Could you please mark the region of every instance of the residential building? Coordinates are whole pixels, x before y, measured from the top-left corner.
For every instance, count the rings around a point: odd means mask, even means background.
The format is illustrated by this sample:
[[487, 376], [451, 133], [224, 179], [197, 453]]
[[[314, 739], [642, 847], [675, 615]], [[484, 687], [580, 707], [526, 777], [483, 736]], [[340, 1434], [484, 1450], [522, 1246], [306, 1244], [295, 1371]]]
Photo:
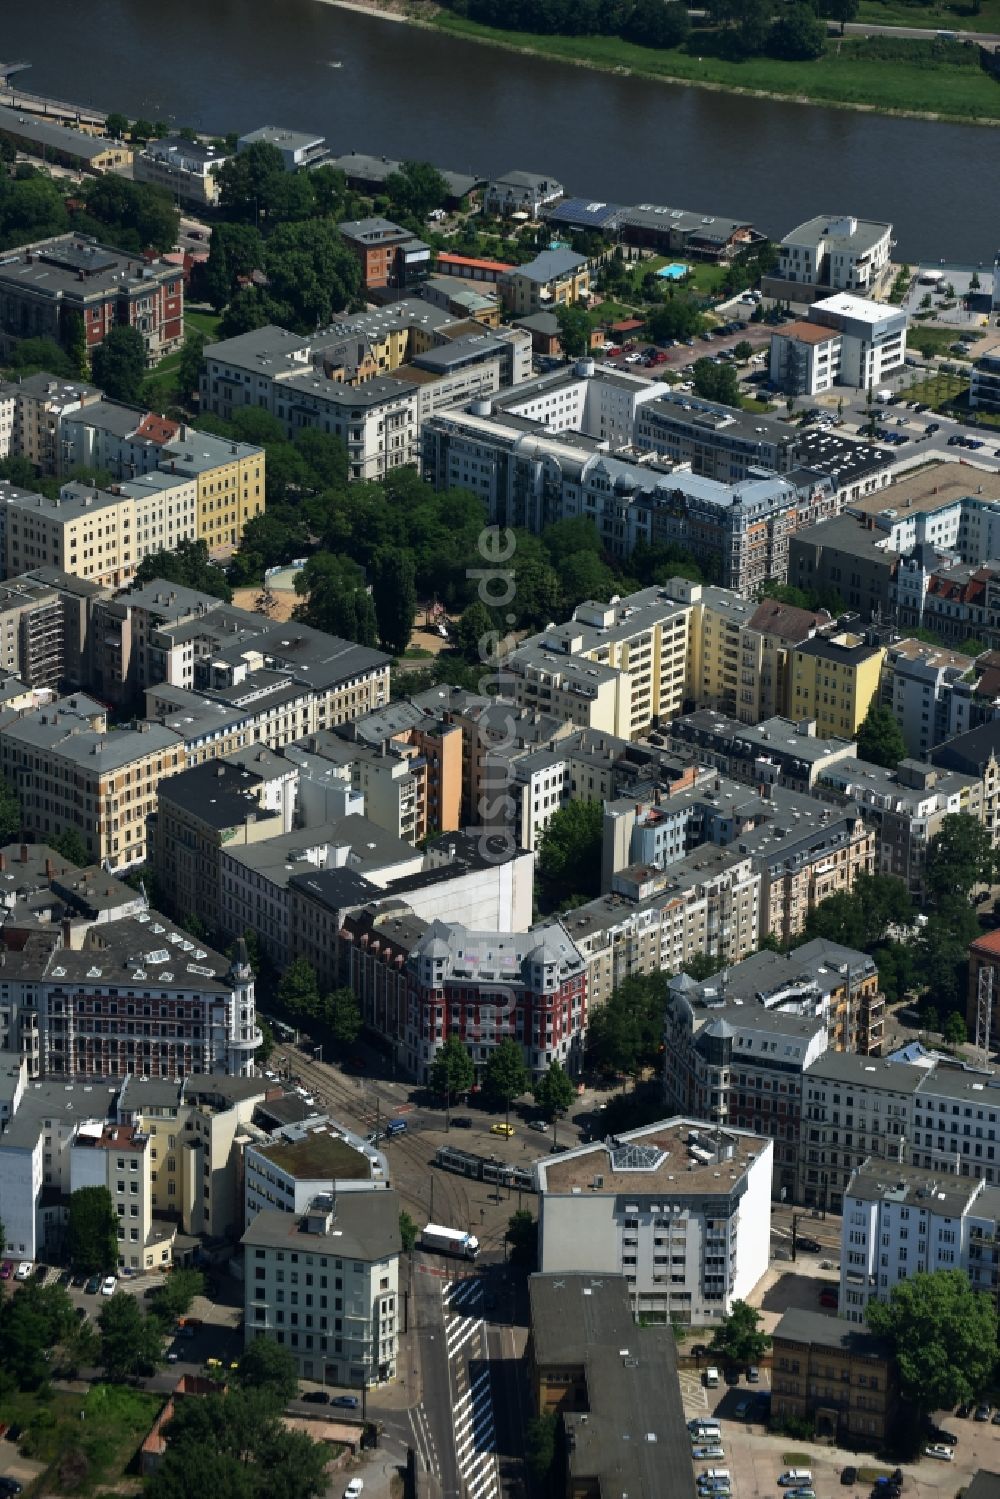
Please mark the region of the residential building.
[[618, 232], [624, 244], [652, 249], [656, 253], [682, 254], [719, 263], [727, 262], [740, 253], [760, 245], [764, 237], [746, 221], [665, 206], [645, 203], [625, 208], [618, 217]]
[[195, 429], [182, 428], [178, 439], [165, 448], [160, 466], [169, 475], [195, 481], [197, 486], [197, 539], [204, 539], [210, 549], [238, 547], [247, 520], [263, 513], [265, 506], [265, 476], [266, 454], [262, 448], [221, 438]]
[[27, 688], [58, 689], [66, 673], [65, 624], [63, 606], [58, 592], [49, 586], [26, 578], [16, 578], [0, 587], [0, 669], [5, 675], [16, 674]]
[[776, 716], [787, 716], [791, 708], [791, 653], [794, 647], [813, 637], [833, 623], [826, 611], [801, 610], [773, 600], [764, 599], [740, 631], [739, 646], [740, 683], [737, 704], [737, 715], [742, 723], [753, 725]]
[[979, 677], [971, 657], [909, 637], [888, 645], [883, 664], [880, 698], [882, 705], [890, 709], [898, 724], [910, 756], [923, 760], [938, 745], [976, 726], [981, 719], [974, 705], [975, 691], [968, 677]]
[[281, 154], [285, 171], [290, 171], [326, 164], [329, 154], [324, 137], [270, 125], [266, 125], [240, 135], [237, 142], [237, 151], [242, 152], [255, 143], [266, 143], [276, 148]]
[[[372, 196], [383, 195], [388, 178], [402, 170], [405, 162], [383, 155], [375, 156], [353, 150], [336, 157], [332, 157], [325, 163], [337, 171], [343, 172], [349, 186]], [[484, 179], [478, 176], [438, 168], [448, 191], [447, 205], [451, 207], [461, 206], [483, 185]]]
[[625, 1279], [615, 1276], [536, 1274], [529, 1278], [530, 1325], [527, 1358], [535, 1412], [540, 1416], [554, 1413], [562, 1424], [565, 1486], [559, 1490], [577, 1499], [620, 1491], [635, 1499], [655, 1499], [662, 1491], [665, 1471], [681, 1492], [692, 1490], [691, 1451], [678, 1380], [676, 1345], [670, 1328], [634, 1324]]
[[235, 843], [251, 844], [291, 830], [297, 778], [294, 767], [280, 761], [267, 749], [255, 748], [238, 752], [232, 759], [215, 760], [183, 770], [160, 785], [152, 828], [152, 865], [158, 884], [181, 921], [195, 914], [211, 930], [219, 925], [221, 850]]
[[890, 1342], [835, 1318], [800, 1308], [785, 1310], [774, 1331], [772, 1341], [771, 1418], [782, 1423], [791, 1420], [813, 1422], [817, 1439], [830, 1439], [837, 1445], [883, 1448], [892, 1438], [900, 1400], [898, 1371]]
[[684, 393], [669, 393], [643, 403], [636, 415], [635, 441], [640, 450], [651, 451], [675, 463], [689, 464], [693, 473], [730, 484], [749, 479], [758, 470], [784, 474], [793, 468], [798, 434], [791, 424], [776, 418], [746, 413]]
[[64, 125], [12, 107], [0, 106], [0, 138], [32, 157], [77, 171], [99, 174], [128, 167], [133, 158], [132, 149], [125, 142]]
[[876, 388], [889, 375], [899, 372], [905, 364], [907, 316], [900, 308], [843, 292], [813, 302], [809, 310], [809, 320], [840, 334], [838, 383], [864, 390]]
[[84, 407], [92, 407], [102, 402], [103, 394], [97, 387], [81, 381], [70, 381], [42, 373], [23, 377], [12, 383], [0, 385], [0, 457], [24, 457], [42, 474], [51, 475], [61, 471], [63, 423], [68, 416]]
[[507, 217], [523, 214], [528, 220], [540, 217], [543, 208], [564, 196], [564, 188], [555, 179], [534, 173], [512, 170], [488, 182], [483, 192], [483, 208], [486, 213]]
[[0, 726], [0, 771], [20, 797], [24, 833], [40, 839], [55, 838], [72, 828], [82, 836], [92, 862], [110, 870], [123, 870], [146, 861], [147, 818], [155, 810], [157, 791], [163, 780], [185, 768], [181, 737], [162, 725], [143, 721], [136, 728], [109, 730], [106, 706], [82, 694], [74, 694]]
[[827, 770], [856, 754], [856, 742], [817, 737], [815, 721], [776, 717], [751, 726], [719, 714], [714, 710], [702, 709], [673, 720], [668, 726], [671, 744], [676, 751], [689, 753], [699, 765], [710, 766], [745, 785], [758, 786], [769, 783], [804, 794], [812, 793]]
[[905, 881], [912, 894], [921, 903], [925, 897], [924, 880], [928, 847], [940, 831], [945, 817], [963, 812], [982, 824], [985, 814], [983, 782], [977, 778], [943, 770], [921, 761], [904, 758], [893, 771], [851, 756], [825, 767], [817, 794], [826, 798], [830, 787], [841, 805], [849, 802], [860, 808], [865, 819], [877, 832], [877, 867], [879, 874], [895, 876]]
[[[876, 507], [875, 496], [892, 484], [899, 483], [896, 473], [896, 457], [891, 447], [877, 445], [845, 436], [829, 427], [803, 431], [796, 446], [796, 467], [787, 475], [799, 492], [798, 527], [811, 526], [826, 518], [838, 515], [847, 509], [856, 510], [864, 503]], [[893, 502], [887, 497], [884, 503], [888, 506]]]
[[885, 647], [866, 644], [861, 637], [847, 630], [835, 635], [813, 638], [793, 647], [791, 654], [790, 710], [793, 717], [815, 720], [819, 735], [854, 739], [879, 691], [881, 668], [885, 653]]
[[43, 566], [27, 570], [12, 582], [27, 586], [38, 585], [52, 589], [60, 600], [63, 616], [63, 679], [67, 685], [76, 685], [91, 681], [91, 672], [93, 636], [92, 623], [97, 605], [106, 596], [106, 590], [96, 584], [52, 567]]
[[540, 252], [533, 261], [513, 268], [502, 277], [499, 283], [500, 295], [506, 310], [513, 315], [522, 316], [574, 303], [590, 294], [590, 269], [586, 258], [566, 249], [550, 249]]
[[500, 304], [496, 292], [486, 289], [470, 287], [464, 278], [445, 274], [431, 275], [419, 285], [419, 297], [434, 306], [459, 318], [472, 319], [488, 327], [497, 328], [500, 323]]
[[769, 1258], [772, 1143], [747, 1131], [728, 1129], [709, 1132], [690, 1118], [676, 1117], [534, 1162], [538, 1202], [538, 1261], [542, 1274], [577, 1273], [624, 1275], [635, 1316], [704, 1327], [727, 1316], [735, 1299], [745, 1299], [767, 1271]]
[[244, 1334], [247, 1346], [261, 1335], [285, 1346], [294, 1355], [300, 1377], [349, 1388], [366, 1388], [395, 1379], [400, 1325], [399, 1307], [400, 1203], [395, 1190], [384, 1191], [317, 1195], [303, 1215], [267, 1210], [259, 1213], [243, 1235], [245, 1270]]
[[337, 227], [348, 247], [359, 261], [363, 285], [366, 289], [381, 288], [408, 288], [427, 275], [431, 256], [430, 247], [407, 230], [379, 215], [359, 220], [340, 222]]
[[163, 261], [148, 261], [99, 244], [85, 236], [66, 234], [0, 254], [0, 349], [6, 357], [21, 338], [48, 337], [65, 346], [73, 335], [73, 318], [81, 319], [88, 353], [102, 343], [112, 328], [126, 323], [141, 333], [150, 367], [181, 346], [183, 335], [183, 282], [178, 268]]
[[148, 141], [142, 150], [136, 153], [133, 160], [133, 176], [135, 180], [163, 187], [178, 199], [200, 208], [214, 208], [221, 198], [217, 170], [228, 158], [226, 152], [201, 141], [191, 141], [179, 134]]
[[841, 1256], [840, 1297], [841, 1314], [853, 1323], [863, 1322], [869, 1299], [888, 1300], [894, 1287], [916, 1274], [958, 1269], [968, 1275], [974, 1289], [996, 1295], [998, 1282], [996, 1259], [996, 1227], [1000, 1209], [1000, 1190], [982, 1180], [955, 1175], [946, 1168], [924, 1169], [896, 1164], [868, 1161], [854, 1172], [844, 1198]]
[[826, 288], [867, 297], [878, 292], [889, 270], [893, 240], [891, 224], [863, 220], [852, 216], [820, 215], [798, 226], [783, 237], [778, 246], [778, 266], [773, 281], [792, 284], [797, 290], [791, 294], [798, 300], [816, 295], [814, 288]]
[[149, 413], [144, 408], [107, 400], [103, 400], [62, 415], [58, 423], [58, 473], [71, 478], [76, 470], [83, 468], [107, 472], [113, 480], [129, 480], [157, 469], [161, 463], [166, 445], [180, 435], [182, 428], [180, 424]]
[[905, 1156], [911, 1136], [914, 1099], [925, 1075], [922, 1067], [891, 1058], [877, 1062], [872, 1057], [828, 1050], [810, 1062], [803, 1080], [797, 1178], [791, 1196], [807, 1207], [838, 1214], [844, 1211], [845, 1194], [853, 1171], [869, 1157], [882, 1159], [890, 1172]]
[[851, 610], [856, 611], [866, 620], [891, 620], [894, 616], [896, 578], [901, 566], [899, 555], [890, 548], [888, 538], [882, 533], [861, 527], [853, 516], [839, 515], [798, 530], [789, 538], [787, 583], [809, 593], [824, 593], [839, 596]]
[[36, 567], [53, 567], [107, 587], [118, 588], [130, 582], [139, 560], [135, 501], [76, 481], [66, 483], [55, 498], [12, 489], [2, 496], [6, 502], [3, 529], [5, 573], [9, 578]]
[[968, 952], [969, 960], [968, 985], [966, 1007], [966, 1023], [971, 1037], [982, 1040], [982, 1029], [979, 1018], [981, 989], [987, 1005], [991, 1037], [1000, 1035], [1000, 932], [991, 931], [983, 933], [970, 944]]
[[160, 1269], [170, 1263], [174, 1229], [172, 1225], [154, 1219], [151, 1187], [152, 1157], [149, 1137], [134, 1127], [98, 1120], [80, 1123], [70, 1147], [70, 1194], [88, 1188], [100, 1187], [107, 1191], [117, 1218], [118, 1268], [136, 1274], [150, 1268]]
[[772, 332], [769, 359], [770, 380], [789, 396], [815, 396], [829, 390], [839, 381], [842, 353], [842, 335], [832, 328], [807, 321], [784, 323]]
[[259, 1212], [270, 1211], [299, 1214], [307, 1212], [310, 1202], [323, 1192], [331, 1192], [338, 1198], [350, 1193], [389, 1189], [389, 1171], [386, 1155], [350, 1131], [323, 1117], [315, 1117], [276, 1130], [269, 1140], [246, 1144], [243, 1156], [245, 1204], [244, 1227], [249, 1228]]
[[1000, 412], [1000, 359], [995, 354], [980, 356], [973, 363], [969, 396], [969, 404], [971, 408], [991, 412]]

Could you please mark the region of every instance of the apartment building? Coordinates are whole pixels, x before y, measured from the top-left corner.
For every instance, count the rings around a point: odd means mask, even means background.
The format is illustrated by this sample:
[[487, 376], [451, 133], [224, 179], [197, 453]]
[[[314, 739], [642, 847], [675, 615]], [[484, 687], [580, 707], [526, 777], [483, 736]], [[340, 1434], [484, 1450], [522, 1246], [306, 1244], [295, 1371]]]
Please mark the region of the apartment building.
[[71, 478], [75, 470], [82, 468], [108, 473], [115, 481], [131, 479], [157, 469], [161, 462], [166, 446], [180, 435], [182, 424], [148, 413], [144, 408], [108, 400], [102, 400], [62, 415], [58, 425], [58, 473]]
[[368, 1388], [395, 1378], [400, 1324], [398, 1269], [401, 1246], [399, 1226], [400, 1204], [395, 1190], [317, 1195], [302, 1215], [268, 1210], [260, 1212], [242, 1236], [245, 1262], [244, 1334], [247, 1346], [260, 1336], [284, 1345], [294, 1355], [300, 1377], [349, 1388]]
[[524, 316], [565, 305], [571, 305], [590, 293], [590, 269], [586, 258], [566, 249], [549, 249], [543, 251], [530, 262], [513, 268], [502, 277], [499, 283], [500, 296], [507, 311], [514, 316]]
[[809, 1207], [840, 1214], [852, 1172], [870, 1156], [891, 1163], [903, 1160], [908, 1149], [914, 1098], [924, 1076], [922, 1068], [891, 1059], [876, 1061], [870, 1056], [827, 1051], [810, 1063], [804, 1080], [798, 1172], [794, 1199]]
[[267, 143], [280, 152], [285, 171], [294, 171], [327, 163], [329, 156], [324, 137], [318, 137], [313, 134], [265, 124], [241, 135], [237, 141], [237, 151], [242, 152], [255, 143]]
[[65, 675], [66, 655], [64, 633], [65, 622], [62, 601], [56, 589], [29, 579], [18, 578], [0, 587], [0, 668], [4, 675], [16, 674], [27, 688], [57, 689]]
[[825, 768], [816, 793], [826, 799], [832, 790], [839, 804], [851, 803], [861, 808], [864, 818], [877, 832], [877, 872], [902, 878], [918, 901], [924, 897], [924, 876], [928, 846], [941, 829], [945, 816], [964, 813], [981, 823], [986, 819], [983, 780], [937, 768], [926, 762], [905, 759], [892, 771], [848, 756]]
[[898, 1372], [890, 1342], [817, 1312], [792, 1307], [783, 1314], [774, 1331], [772, 1343], [772, 1417], [779, 1421], [796, 1420], [813, 1422], [817, 1439], [831, 1439], [839, 1445], [883, 1448], [892, 1437], [900, 1400]]
[[147, 818], [155, 811], [157, 790], [163, 780], [185, 768], [181, 737], [161, 725], [143, 721], [137, 728], [109, 731], [106, 706], [78, 693], [19, 717], [0, 728], [0, 771], [20, 795], [24, 833], [40, 839], [54, 838], [73, 827], [83, 838], [92, 862], [110, 870], [123, 870], [145, 861], [147, 854]]
[[809, 310], [809, 320], [840, 335], [838, 382], [862, 390], [875, 389], [886, 377], [899, 372], [905, 364], [907, 315], [901, 308], [842, 292], [814, 301]]
[[668, 727], [670, 744], [675, 753], [693, 758], [700, 765], [713, 768], [743, 784], [754, 786], [770, 784], [805, 794], [813, 793], [827, 770], [856, 755], [856, 742], [817, 737], [815, 721], [806, 719], [795, 721], [782, 717], [769, 718], [752, 726], [707, 709], [700, 709], [672, 721]]
[[483, 194], [483, 209], [487, 213], [508, 218], [522, 212], [532, 219], [540, 217], [542, 209], [547, 205], [555, 202], [565, 195], [563, 186], [552, 177], [519, 170], [512, 170], [488, 181]]
[[4, 567], [8, 578], [42, 565], [78, 575], [103, 587], [119, 588], [131, 580], [138, 562], [135, 505], [131, 500], [79, 483], [66, 483], [55, 498], [12, 489], [5, 494], [4, 538]]
[[183, 338], [183, 282], [180, 269], [162, 260], [147, 261], [101, 244], [83, 235], [67, 234], [8, 251], [0, 257], [0, 350], [6, 358], [21, 339], [47, 337], [64, 346], [69, 343], [77, 319], [81, 320], [88, 352], [103, 342], [112, 328], [124, 324], [135, 328], [143, 338], [149, 367], [180, 346]]
[[685, 1489], [691, 1488], [691, 1445], [685, 1424], [677, 1368], [676, 1344], [670, 1328], [635, 1324], [626, 1282], [619, 1276], [536, 1274], [529, 1278], [530, 1325], [527, 1358], [535, 1412], [539, 1415], [555, 1414], [561, 1424], [565, 1493], [574, 1499], [621, 1490], [633, 1499], [655, 1499], [662, 1489], [664, 1471]]
[[118, 1267], [133, 1274], [170, 1265], [174, 1226], [154, 1219], [151, 1185], [152, 1170], [150, 1138], [133, 1126], [94, 1121], [80, 1123], [70, 1149], [70, 1194], [86, 1188], [101, 1187], [108, 1191], [117, 1219]]
[[829, 390], [840, 380], [843, 336], [832, 328], [801, 320], [784, 324], [771, 334], [769, 357], [769, 379], [789, 396], [815, 396]]
[[772, 1142], [746, 1131], [729, 1128], [709, 1133], [694, 1120], [680, 1116], [534, 1162], [538, 1195], [539, 1263], [541, 1274], [584, 1273], [625, 1277], [635, 1316], [704, 1327], [727, 1316], [735, 1299], [745, 1299], [767, 1271], [769, 1254]]
[[210, 550], [238, 546], [247, 520], [263, 513], [265, 506], [265, 477], [266, 455], [262, 448], [221, 438], [194, 429], [182, 428], [178, 439], [166, 447], [160, 465], [167, 474], [195, 481], [197, 488], [197, 538], [205, 540]]
[[869, 1299], [887, 1300], [896, 1285], [918, 1273], [960, 1269], [968, 1275], [974, 1289], [996, 1295], [998, 1285], [996, 1227], [1000, 1211], [1000, 1189], [983, 1181], [954, 1175], [946, 1169], [931, 1170], [869, 1160], [855, 1171], [845, 1194], [842, 1229], [840, 1296], [841, 1314], [852, 1323], [863, 1322]]
[[811, 611], [764, 599], [739, 630], [739, 683], [735, 713], [743, 724], [753, 725], [776, 716], [788, 716], [790, 709], [790, 660], [793, 647], [813, 638], [833, 622], [825, 611]]
[[[892, 224], [859, 219], [855, 216], [820, 215], [796, 227], [783, 237], [778, 246], [778, 268], [772, 280], [794, 285], [796, 300], [809, 300], [823, 288], [867, 297], [879, 291], [890, 266], [892, 243]], [[787, 285], [780, 294], [788, 295]]]
[[55, 120], [24, 112], [16, 107], [12, 92], [11, 107], [0, 107], [0, 137], [26, 154], [82, 172], [99, 174], [129, 166], [133, 154], [131, 148], [122, 141], [61, 124]]
[[1000, 411], [1000, 360], [994, 355], [986, 355], [974, 360], [969, 395], [969, 407], [990, 412]]
[[643, 404], [636, 416], [636, 445], [676, 462], [689, 463], [693, 472], [728, 484], [747, 479], [753, 470], [785, 473], [793, 468], [797, 433], [790, 423], [770, 417], [749, 414], [694, 396], [670, 392]]
[[148, 141], [142, 150], [135, 153], [132, 164], [134, 180], [166, 188], [175, 198], [199, 208], [215, 208], [221, 195], [217, 171], [229, 158], [227, 153], [210, 144], [191, 140], [179, 135], [170, 135]]
[[363, 286], [367, 289], [388, 287], [401, 288], [410, 287], [428, 274], [431, 256], [431, 248], [409, 231], [379, 215], [358, 220], [338, 223], [338, 230], [360, 265]]
[[66, 418], [84, 407], [92, 407], [102, 402], [103, 394], [97, 387], [81, 381], [71, 381], [40, 372], [0, 386], [0, 457], [20, 456], [26, 458], [42, 474], [49, 475], [67, 471], [62, 466], [61, 438]]
[[389, 1189], [389, 1170], [386, 1156], [357, 1135], [321, 1115], [277, 1129], [268, 1140], [246, 1144], [243, 1157], [244, 1185], [244, 1227], [248, 1229], [260, 1211], [303, 1214], [317, 1195], [328, 1191], [339, 1197], [350, 1193]]
[[888, 646], [883, 664], [880, 698], [882, 705], [890, 709], [898, 724], [910, 756], [922, 760], [938, 745], [977, 726], [989, 712], [985, 704], [977, 705], [980, 671], [976, 669], [972, 657], [915, 639], [904, 639]]
[[866, 644], [862, 637], [848, 630], [834, 635], [813, 638], [793, 647], [791, 654], [790, 712], [793, 717], [815, 720], [819, 735], [854, 739], [880, 689], [880, 676], [885, 653], [884, 646]]
[[[212, 930], [219, 926], [219, 880], [222, 849], [236, 843], [246, 845], [291, 832], [297, 778], [293, 766], [284, 765], [265, 749], [239, 751], [233, 759], [215, 760], [183, 770], [160, 786], [152, 832], [152, 867], [159, 886], [166, 894], [172, 910], [183, 920], [194, 914]], [[268, 757], [258, 768], [255, 757]]]

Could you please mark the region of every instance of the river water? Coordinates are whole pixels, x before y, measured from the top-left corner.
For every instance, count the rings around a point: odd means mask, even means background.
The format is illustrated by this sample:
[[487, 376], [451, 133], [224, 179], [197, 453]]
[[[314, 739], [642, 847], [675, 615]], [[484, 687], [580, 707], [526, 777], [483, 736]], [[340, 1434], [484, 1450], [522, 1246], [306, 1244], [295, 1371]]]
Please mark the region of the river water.
[[894, 222], [899, 258], [990, 263], [1000, 242], [995, 190], [1000, 172], [1000, 129], [932, 123], [777, 102], [615, 76], [493, 49], [311, 0], [177, 0], [165, 7], [143, 0], [7, 0], [0, 25], [2, 60], [29, 60], [33, 67], [15, 80], [33, 92], [219, 133], [270, 123], [324, 134], [336, 153], [352, 150], [431, 160], [447, 169], [490, 173], [517, 167], [553, 175], [575, 194], [628, 203], [650, 201], [749, 220], [776, 237], [817, 212], [846, 212]]

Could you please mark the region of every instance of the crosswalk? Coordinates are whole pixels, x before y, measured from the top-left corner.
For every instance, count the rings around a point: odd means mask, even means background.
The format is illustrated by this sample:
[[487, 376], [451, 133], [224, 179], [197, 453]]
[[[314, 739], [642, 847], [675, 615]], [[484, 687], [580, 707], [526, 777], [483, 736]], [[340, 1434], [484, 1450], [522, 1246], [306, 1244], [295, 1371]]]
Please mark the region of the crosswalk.
[[[457, 1462], [470, 1499], [498, 1499], [500, 1488], [493, 1400], [484, 1322], [482, 1285], [476, 1278], [445, 1282], [442, 1289], [445, 1332], [448, 1358], [453, 1367], [453, 1389], [455, 1393], [453, 1425]], [[478, 1365], [474, 1377], [470, 1371], [474, 1361]]]

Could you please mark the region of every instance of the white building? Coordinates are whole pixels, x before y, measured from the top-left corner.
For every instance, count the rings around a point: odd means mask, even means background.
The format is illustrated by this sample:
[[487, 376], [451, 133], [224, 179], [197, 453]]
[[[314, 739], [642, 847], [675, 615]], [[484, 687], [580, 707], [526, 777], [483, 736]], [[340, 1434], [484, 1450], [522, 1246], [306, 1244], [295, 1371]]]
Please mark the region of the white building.
[[539, 1269], [544, 1273], [563, 1271], [625, 1275], [637, 1316], [650, 1315], [696, 1326], [726, 1317], [736, 1299], [745, 1299], [766, 1273], [769, 1263], [772, 1142], [744, 1130], [710, 1130], [680, 1116], [534, 1163], [539, 1199]]
[[789, 395], [814, 396], [830, 389], [839, 382], [843, 339], [834, 329], [806, 321], [798, 321], [780, 326], [771, 334], [769, 372], [771, 380]]
[[879, 281], [889, 266], [892, 246], [892, 224], [863, 220], [850, 216], [820, 215], [792, 229], [779, 244], [778, 279], [811, 287], [823, 287], [869, 296], [878, 289]]
[[69, 1150], [70, 1194], [88, 1187], [103, 1187], [108, 1191], [118, 1219], [119, 1267], [138, 1274], [170, 1264], [176, 1224], [165, 1221], [154, 1222], [151, 1185], [152, 1159], [150, 1137], [135, 1127], [102, 1121], [80, 1123]]
[[133, 157], [133, 175], [136, 180], [164, 187], [179, 198], [203, 207], [213, 207], [219, 202], [220, 190], [217, 174], [218, 169], [228, 158], [227, 153], [200, 141], [191, 141], [179, 135], [173, 135], [152, 141]]
[[319, 1196], [302, 1215], [269, 1210], [259, 1213], [242, 1238], [245, 1253], [244, 1322], [246, 1346], [262, 1335], [287, 1347], [295, 1356], [301, 1378], [344, 1386], [369, 1387], [395, 1378], [399, 1327], [398, 1263], [401, 1246], [399, 1226], [400, 1202], [395, 1190]]
[[840, 365], [838, 383], [865, 390], [877, 387], [886, 376], [902, 369], [905, 362], [907, 319], [906, 313], [893, 306], [845, 293], [838, 293], [814, 303], [809, 310], [809, 322], [835, 329], [841, 336]]
[[345, 1193], [389, 1188], [389, 1172], [386, 1157], [349, 1130], [321, 1115], [277, 1130], [267, 1143], [248, 1144], [244, 1154], [244, 1181], [245, 1189], [244, 1228], [248, 1228], [259, 1212], [305, 1213], [313, 1199], [325, 1192], [339, 1197]]
[[291, 171], [320, 164], [329, 154], [324, 137], [270, 125], [266, 125], [239, 136], [237, 143], [237, 153], [242, 152], [255, 143], [266, 143], [276, 148], [281, 154], [285, 171]]
[[844, 1198], [841, 1251], [840, 1314], [852, 1322], [864, 1322], [867, 1303], [872, 1299], [887, 1300], [895, 1286], [916, 1274], [958, 1269], [969, 1275], [974, 1288], [995, 1293], [995, 1245], [997, 1221], [1000, 1216], [1000, 1189], [979, 1179], [956, 1175], [946, 1169], [934, 1172], [892, 1163], [866, 1161], [853, 1175]]

